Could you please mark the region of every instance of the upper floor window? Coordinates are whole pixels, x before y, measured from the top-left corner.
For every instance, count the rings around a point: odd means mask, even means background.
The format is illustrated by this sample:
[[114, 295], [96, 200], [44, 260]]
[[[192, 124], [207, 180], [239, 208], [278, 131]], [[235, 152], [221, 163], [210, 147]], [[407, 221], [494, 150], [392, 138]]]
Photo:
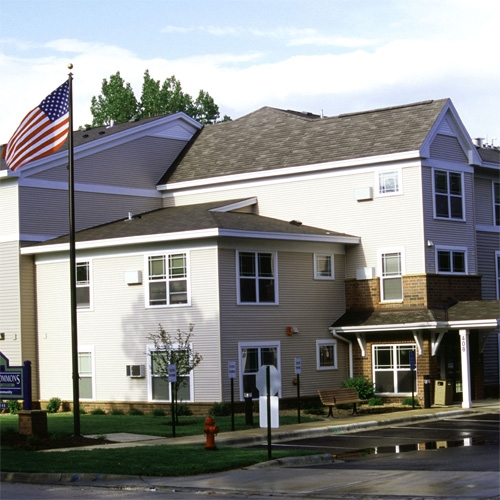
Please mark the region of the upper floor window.
[[434, 175], [435, 217], [440, 218], [463, 220], [463, 200], [462, 177], [462, 173], [458, 172], [452, 172], [439, 170], [435, 170]]
[[237, 268], [239, 291], [239, 303], [249, 303], [260, 304], [265, 303], [277, 303], [276, 282], [276, 277], [275, 273], [276, 265], [276, 254], [269, 252], [238, 252], [238, 263]]
[[393, 170], [389, 171], [380, 172], [376, 173], [377, 185], [378, 186], [377, 191], [379, 195], [387, 195], [400, 193], [401, 188], [400, 177], [400, 170]]
[[148, 257], [149, 301], [149, 306], [167, 306], [188, 304], [188, 282], [187, 257], [185, 253], [176, 253], [164, 255], [156, 255]]
[[323, 254], [314, 254], [314, 275], [315, 279], [334, 279], [334, 262], [333, 255]]
[[90, 309], [91, 305], [90, 301], [91, 297], [90, 288], [90, 262], [88, 261], [76, 262], [76, 293], [77, 309]]
[[436, 247], [437, 271], [439, 273], [462, 274], [467, 274], [467, 251], [463, 248], [456, 248]]
[[494, 212], [494, 218], [495, 224], [496, 226], [500, 226], [500, 183], [494, 181], [493, 186], [493, 190]]
[[401, 249], [379, 250], [380, 280], [381, 301], [403, 301], [403, 277], [402, 279], [403, 270], [402, 266], [403, 262], [403, 253]]

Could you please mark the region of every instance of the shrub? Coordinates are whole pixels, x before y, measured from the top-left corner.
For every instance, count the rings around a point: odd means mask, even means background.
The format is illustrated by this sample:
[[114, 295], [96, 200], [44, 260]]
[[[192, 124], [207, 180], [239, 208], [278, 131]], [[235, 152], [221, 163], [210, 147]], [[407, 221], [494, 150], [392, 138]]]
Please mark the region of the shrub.
[[118, 408], [113, 408], [110, 413], [112, 415], [124, 415], [124, 411]]
[[188, 405], [187, 405], [183, 403], [180, 403], [176, 405], [176, 415], [179, 416], [191, 416], [192, 414], [192, 412]]
[[380, 406], [384, 404], [382, 399], [379, 397], [372, 397], [368, 402], [368, 406]]
[[52, 397], [49, 401], [46, 407], [47, 411], [50, 413], [56, 413], [59, 409], [61, 405], [61, 399], [57, 397]]
[[86, 414], [86, 411], [84, 407], [80, 406], [79, 409], [79, 414], [82, 415]]
[[[413, 406], [412, 399], [411, 397], [406, 397], [408, 398], [404, 398], [402, 402], [402, 405], [406, 405]], [[415, 398], [413, 398], [414, 404], [415, 407], [420, 406], [419, 401]]]
[[347, 388], [353, 387], [356, 388], [358, 395], [360, 399], [367, 400], [371, 399], [374, 395], [374, 390], [373, 383], [367, 377], [363, 376], [358, 377], [350, 378], [344, 380], [342, 387]]
[[106, 413], [103, 409], [98, 407], [90, 411], [90, 414], [93, 415], [105, 415]]
[[153, 408], [152, 415], [155, 416], [162, 417], [166, 416], [166, 414], [164, 410], [160, 408], [155, 408], [154, 410]]
[[219, 403], [215, 402], [212, 406], [209, 411], [209, 415], [213, 417], [217, 417], [228, 416], [230, 415], [230, 407], [226, 404], [221, 402]]
[[7, 405], [10, 413], [14, 415], [19, 411], [22, 409], [22, 405], [16, 400], [9, 400]]
[[135, 408], [131, 408], [128, 413], [128, 415], [135, 416], [140, 416], [144, 415], [144, 412], [142, 410]]

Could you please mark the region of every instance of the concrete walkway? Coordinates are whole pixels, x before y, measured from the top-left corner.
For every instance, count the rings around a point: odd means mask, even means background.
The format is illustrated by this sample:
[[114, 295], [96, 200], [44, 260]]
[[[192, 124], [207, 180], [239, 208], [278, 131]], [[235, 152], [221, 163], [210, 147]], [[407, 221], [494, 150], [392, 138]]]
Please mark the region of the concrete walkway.
[[[22, 482], [41, 484], [69, 483], [96, 486], [140, 488], [177, 488], [181, 490], [203, 490], [210, 489], [224, 491], [279, 493], [292, 492], [305, 494], [320, 490], [328, 498], [327, 490], [334, 489], [337, 495], [340, 491], [340, 483], [344, 484], [348, 479], [345, 471], [335, 477], [322, 471], [300, 469], [300, 466], [329, 462], [334, 462], [330, 455], [314, 456], [275, 460], [243, 469], [199, 476], [169, 477], [126, 476], [97, 474], [41, 474], [1, 473], [1, 481]], [[500, 413], [500, 400], [495, 400], [475, 401], [471, 409], [463, 409], [459, 406], [436, 407], [395, 412], [391, 413], [350, 415], [342, 418], [329, 418], [324, 421], [291, 425], [272, 430], [272, 443], [293, 438], [316, 437], [332, 434], [342, 434], [364, 430], [371, 430], [406, 423], [411, 423], [484, 413]], [[127, 447], [188, 444], [204, 446], [205, 440], [204, 435], [172, 438], [166, 438], [129, 434], [108, 435], [108, 439], [115, 439], [121, 441], [113, 444], [98, 445], [85, 448], [120, 448]], [[267, 429], [259, 428], [220, 433], [216, 438], [216, 446], [244, 446], [262, 443], [267, 443]], [[486, 488], [490, 488], [494, 494], [498, 495], [498, 478], [497, 474], [477, 478], [477, 473], [461, 473], [461, 479], [456, 482], [457, 498], [463, 497], [459, 492], [464, 490], [463, 482], [483, 480]], [[377, 476], [380, 480], [381, 488], [391, 480], [392, 471], [382, 472], [378, 471]], [[414, 482], [422, 481], [417, 471], [415, 474]], [[51, 452], [59, 452], [63, 450], [51, 450]], [[439, 473], [435, 479], [438, 484]], [[412, 480], [407, 472], [408, 481]]]

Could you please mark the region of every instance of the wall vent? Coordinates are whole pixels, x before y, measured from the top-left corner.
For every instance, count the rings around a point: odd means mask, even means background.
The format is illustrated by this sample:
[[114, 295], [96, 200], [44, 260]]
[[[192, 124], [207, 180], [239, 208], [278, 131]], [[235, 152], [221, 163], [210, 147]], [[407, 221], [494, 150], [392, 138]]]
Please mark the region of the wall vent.
[[126, 368], [126, 373], [128, 377], [135, 378], [144, 378], [145, 376], [145, 365], [127, 365]]

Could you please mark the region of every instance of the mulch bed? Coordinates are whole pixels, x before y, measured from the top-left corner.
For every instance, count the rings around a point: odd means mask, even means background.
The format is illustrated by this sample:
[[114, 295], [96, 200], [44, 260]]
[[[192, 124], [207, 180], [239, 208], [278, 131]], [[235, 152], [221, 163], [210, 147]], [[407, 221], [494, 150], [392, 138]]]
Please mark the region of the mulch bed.
[[13, 432], [3, 433], [1, 440], [1, 445], [16, 448], [23, 449], [27, 451], [37, 451], [50, 449], [71, 448], [101, 444], [110, 443], [111, 441], [79, 436], [67, 435], [54, 437], [50, 436], [28, 436]]

